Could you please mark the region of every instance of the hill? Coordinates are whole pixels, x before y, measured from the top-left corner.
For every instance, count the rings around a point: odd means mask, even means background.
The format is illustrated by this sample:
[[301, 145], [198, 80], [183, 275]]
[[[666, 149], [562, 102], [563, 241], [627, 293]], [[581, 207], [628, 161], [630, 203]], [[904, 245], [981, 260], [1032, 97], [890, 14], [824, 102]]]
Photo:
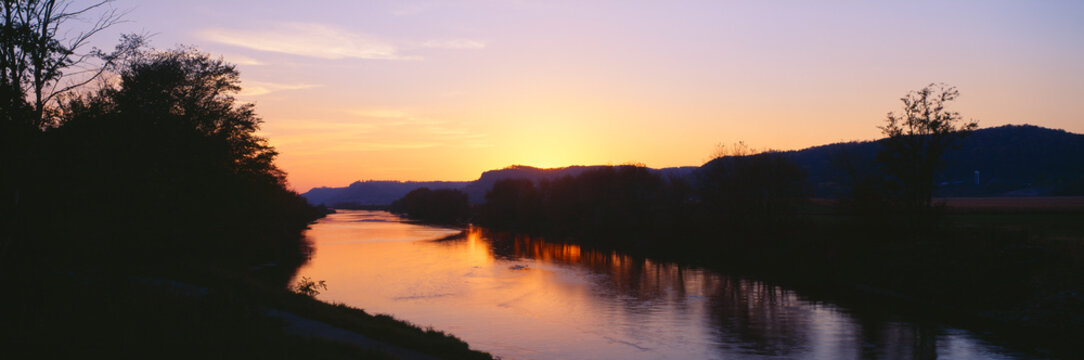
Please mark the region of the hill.
[[[520, 165], [515, 165], [502, 169], [486, 171], [476, 180], [468, 182], [446, 182], [442, 181], [426, 182], [376, 181], [356, 182], [347, 187], [337, 188], [321, 187], [312, 189], [302, 195], [313, 205], [340, 206], [375, 206], [388, 205], [415, 189], [426, 187], [432, 189], [458, 189], [468, 194], [471, 203], [479, 203], [484, 201], [485, 194], [499, 180], [513, 178], [524, 178], [536, 181], [551, 180], [567, 176], [575, 176], [585, 171], [600, 168], [605, 166], [575, 166], [545, 169]], [[666, 177], [689, 177], [697, 167], [674, 167], [654, 170]]]
[[[944, 166], [935, 180], [938, 185], [936, 196], [1015, 196], [1084, 195], [1084, 135], [1030, 125], [1006, 125], [976, 130], [962, 141], [957, 148], [949, 150], [944, 157]], [[786, 153], [806, 171], [807, 179], [817, 197], [833, 197], [838, 195], [854, 176], [876, 171], [875, 157], [883, 140], [840, 143], [818, 146]]]
[[[1030, 125], [1006, 125], [976, 130], [945, 155], [945, 165], [937, 179], [937, 196], [1011, 196], [1084, 195], [1084, 135]], [[387, 205], [414, 189], [425, 187], [432, 189], [458, 189], [467, 193], [472, 203], [482, 202], [486, 193], [496, 181], [509, 178], [524, 178], [539, 181], [575, 175], [604, 166], [575, 166], [546, 169], [516, 165], [502, 169], [486, 171], [476, 180], [468, 182], [442, 182], [358, 181], [345, 188], [316, 187], [303, 195], [311, 204], [333, 206], [345, 204], [364, 205]], [[816, 197], [837, 197], [858, 176], [876, 171], [875, 156], [883, 140], [837, 143], [784, 152], [806, 172], [809, 185]], [[666, 178], [683, 178], [695, 184], [697, 166], [656, 169]]]
[[387, 205], [402, 197], [412, 190], [424, 187], [432, 189], [462, 189], [470, 182], [436, 181], [429, 182], [397, 181], [370, 181], [357, 181], [346, 187], [337, 188], [325, 187], [314, 188], [301, 195], [314, 205], [323, 205], [331, 207]]

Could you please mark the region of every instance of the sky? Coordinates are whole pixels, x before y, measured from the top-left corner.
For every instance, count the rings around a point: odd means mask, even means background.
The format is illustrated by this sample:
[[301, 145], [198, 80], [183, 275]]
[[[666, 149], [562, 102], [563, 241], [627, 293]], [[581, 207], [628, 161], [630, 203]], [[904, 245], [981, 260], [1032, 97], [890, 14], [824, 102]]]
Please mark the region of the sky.
[[950, 107], [984, 127], [1026, 123], [1084, 134], [1084, 1], [559, 1], [495, 0], [435, 1], [317, 1], [216, 0], [156, 1], [116, 0], [110, 6], [126, 12], [125, 20], [97, 37], [101, 47], [111, 48], [121, 33], [147, 34], [156, 49], [192, 46], [238, 65], [243, 89], [237, 99], [253, 103], [264, 122], [261, 132], [280, 153], [277, 164], [287, 172], [291, 188], [303, 192], [318, 186], [345, 186], [357, 180], [474, 180], [484, 171], [516, 164], [542, 167], [638, 163], [653, 167], [701, 165], [722, 145], [741, 141], [756, 149], [791, 150], [835, 142], [878, 139], [886, 113], [900, 108], [899, 98], [932, 82], [956, 86], [962, 95]]

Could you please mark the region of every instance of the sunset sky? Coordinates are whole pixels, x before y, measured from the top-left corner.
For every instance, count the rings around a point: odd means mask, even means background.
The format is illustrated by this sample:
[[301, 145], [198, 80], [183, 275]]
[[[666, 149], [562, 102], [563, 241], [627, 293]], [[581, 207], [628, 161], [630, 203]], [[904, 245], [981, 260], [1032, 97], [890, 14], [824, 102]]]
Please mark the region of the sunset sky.
[[953, 108], [984, 127], [1026, 123], [1084, 133], [1084, 2], [1078, 1], [491, 1], [153, 1], [117, 0], [112, 7], [129, 11], [124, 22], [98, 38], [108, 48], [120, 32], [153, 34], [150, 45], [164, 50], [184, 43], [237, 63], [245, 88], [238, 99], [254, 102], [265, 123], [262, 132], [281, 153], [277, 163], [289, 173], [290, 186], [302, 192], [316, 186], [344, 186], [356, 180], [473, 180], [484, 171], [519, 164], [544, 167], [638, 162], [653, 167], [698, 165], [709, 159], [717, 144], [743, 141], [754, 148], [795, 149], [832, 142], [875, 139], [886, 112], [898, 109], [900, 96], [934, 81], [957, 86], [962, 95]]

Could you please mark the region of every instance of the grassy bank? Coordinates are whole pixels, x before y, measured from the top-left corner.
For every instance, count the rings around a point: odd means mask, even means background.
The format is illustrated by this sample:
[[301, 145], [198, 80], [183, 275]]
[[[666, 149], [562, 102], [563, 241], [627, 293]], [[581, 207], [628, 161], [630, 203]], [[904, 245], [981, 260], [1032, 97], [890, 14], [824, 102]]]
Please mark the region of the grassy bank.
[[317, 336], [297, 336], [284, 333], [284, 322], [268, 315], [269, 309], [277, 309], [363, 335], [382, 342], [440, 358], [457, 359], [490, 359], [490, 355], [474, 351], [454, 336], [418, 327], [383, 315], [371, 315], [359, 309], [324, 303], [309, 297], [266, 285], [246, 275], [216, 269], [187, 267], [137, 276], [93, 272], [49, 271], [17, 278], [11, 283], [1, 302], [4, 322], [0, 355], [5, 358], [239, 358], [391, 359], [396, 357], [388, 353], [339, 342], [324, 340]]

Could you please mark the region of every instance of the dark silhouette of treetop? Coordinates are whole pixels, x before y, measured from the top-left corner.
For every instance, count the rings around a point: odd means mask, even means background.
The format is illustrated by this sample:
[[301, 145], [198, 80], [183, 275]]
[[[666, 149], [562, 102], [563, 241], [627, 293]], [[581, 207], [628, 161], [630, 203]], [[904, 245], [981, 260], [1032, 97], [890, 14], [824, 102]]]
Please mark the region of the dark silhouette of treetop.
[[182, 49], [150, 53], [136, 60], [121, 75], [124, 86], [114, 95], [119, 107], [132, 112], [139, 121], [151, 122], [162, 130], [184, 130], [221, 144], [224, 158], [219, 159], [236, 173], [254, 176], [265, 176], [274, 183], [283, 183], [285, 179], [283, 172], [272, 163], [277, 154], [264, 138], [254, 135], [263, 121], [255, 115], [254, 105], [247, 103], [237, 103], [233, 95], [241, 90], [239, 74], [233, 65], [192, 49]]
[[93, 95], [74, 98], [62, 106], [65, 121], [74, 128], [87, 127], [111, 127], [119, 134], [133, 134], [122, 140], [142, 149], [148, 158], [154, 153], [154, 163], [167, 167], [180, 164], [194, 165], [203, 170], [217, 169], [248, 177], [259, 178], [268, 183], [285, 184], [285, 175], [273, 163], [276, 152], [265, 139], [255, 134], [262, 121], [256, 114], [252, 104], [236, 102], [233, 95], [241, 89], [239, 75], [234, 66], [193, 49], [180, 49], [165, 51], [144, 51], [131, 57], [119, 72], [119, 86], [103, 88]]
[[957, 145], [960, 140], [977, 127], [977, 123], [971, 120], [965, 121], [959, 113], [948, 109], [948, 104], [958, 98], [960, 92], [954, 87], [943, 84], [930, 84], [922, 89], [910, 92], [900, 99], [903, 104], [902, 113], [889, 112], [884, 125], [879, 127], [887, 137], [878, 158], [888, 174], [897, 186], [895, 197], [906, 207], [918, 209], [927, 208], [931, 205], [934, 177], [942, 165], [942, 157], [946, 151]]

